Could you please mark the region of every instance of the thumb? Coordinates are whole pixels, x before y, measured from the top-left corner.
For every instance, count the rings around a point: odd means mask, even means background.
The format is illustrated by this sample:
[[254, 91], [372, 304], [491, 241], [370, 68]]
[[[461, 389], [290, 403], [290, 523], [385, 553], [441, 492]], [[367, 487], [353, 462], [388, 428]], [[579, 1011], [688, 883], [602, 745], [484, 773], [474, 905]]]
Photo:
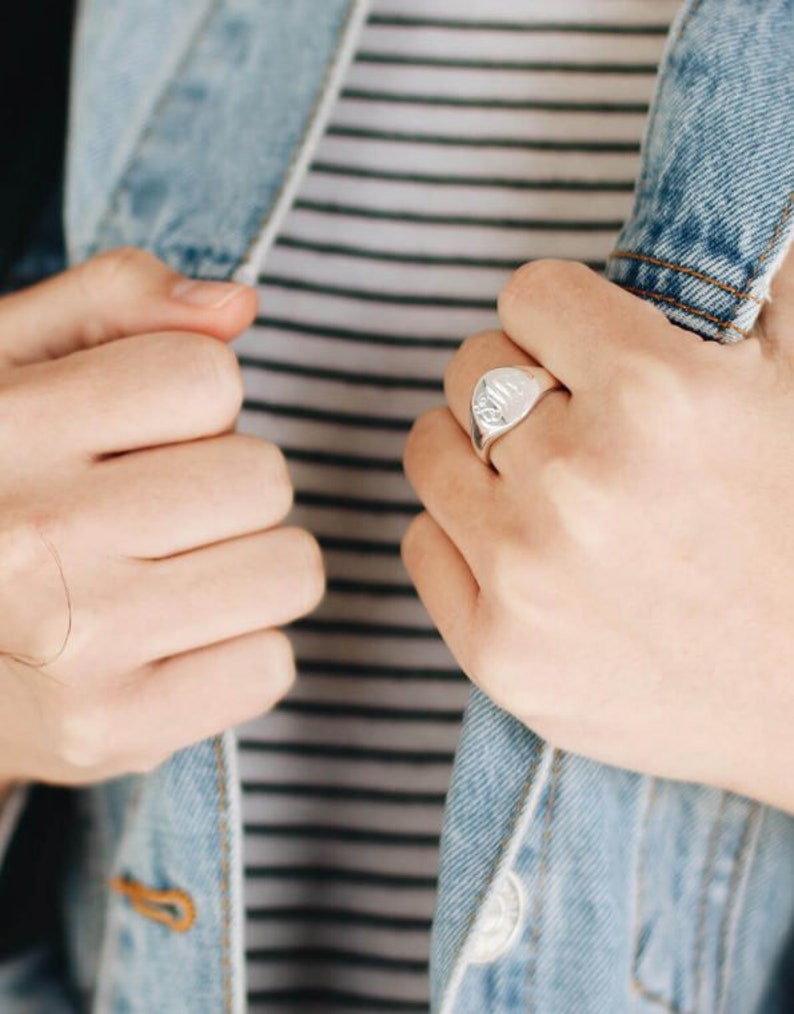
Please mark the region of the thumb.
[[177, 330], [197, 332], [229, 341], [250, 324], [256, 311], [256, 290], [236, 283], [192, 280], [174, 271], [151, 254], [137, 248], [127, 247], [106, 252], [28, 289], [0, 299], [0, 365], [23, 365], [43, 360], [61, 358], [69, 353], [145, 332]]
[[772, 282], [770, 299], [764, 305], [754, 329], [756, 335], [788, 353], [794, 353], [794, 246], [792, 246], [774, 277]]

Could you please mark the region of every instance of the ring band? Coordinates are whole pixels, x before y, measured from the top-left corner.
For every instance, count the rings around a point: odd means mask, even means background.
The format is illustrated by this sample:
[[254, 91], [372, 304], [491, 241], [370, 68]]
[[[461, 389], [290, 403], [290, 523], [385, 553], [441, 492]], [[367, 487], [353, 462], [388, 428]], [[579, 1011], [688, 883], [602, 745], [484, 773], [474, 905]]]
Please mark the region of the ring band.
[[542, 367], [519, 367], [507, 366], [489, 370], [477, 381], [472, 394], [470, 410], [470, 426], [472, 443], [477, 456], [487, 464], [491, 465], [491, 449], [494, 442], [524, 421], [546, 394], [553, 390], [560, 389], [562, 385]]

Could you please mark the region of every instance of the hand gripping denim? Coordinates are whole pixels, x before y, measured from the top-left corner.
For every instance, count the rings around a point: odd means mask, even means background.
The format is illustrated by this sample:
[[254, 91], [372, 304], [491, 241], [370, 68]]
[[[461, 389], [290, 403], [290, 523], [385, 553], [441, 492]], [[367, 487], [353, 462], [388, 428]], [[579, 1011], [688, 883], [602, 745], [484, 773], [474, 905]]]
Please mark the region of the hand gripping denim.
[[[467, 714], [448, 808], [433, 956], [434, 1008], [464, 1014], [621, 1014], [625, 1012], [768, 1014], [794, 1009], [794, 820], [728, 793], [636, 776], [555, 751], [476, 692]], [[367, 5], [358, 0], [83, 0], [75, 54], [66, 214], [71, 259], [123, 242], [148, 247], [182, 270], [212, 277], [246, 277], [274, 235], [322, 127]], [[738, 339], [748, 332], [791, 235], [793, 0], [689, 0], [673, 31], [647, 142], [636, 206], [609, 267], [611, 277], [659, 305], [671, 318], [708, 338]], [[239, 794], [232, 734], [182, 752], [150, 776], [123, 779], [81, 792], [73, 861], [62, 901], [69, 921], [67, 970], [36, 953], [0, 969], [0, 1010], [7, 1014], [92, 1010], [98, 1014], [217, 1014], [244, 1010]]]
[[[466, 720], [445, 820], [439, 902], [434, 928], [433, 965], [434, 1008], [453, 1014], [617, 1014], [630, 1011], [681, 1014], [769, 1014], [794, 1010], [794, 819], [729, 793], [629, 774], [553, 750], [475, 692]], [[793, 0], [693, 0], [683, 8], [671, 32], [647, 134], [635, 206], [608, 265], [608, 277], [661, 308], [673, 321], [711, 340], [738, 341], [748, 334], [794, 231], [794, 8]]]

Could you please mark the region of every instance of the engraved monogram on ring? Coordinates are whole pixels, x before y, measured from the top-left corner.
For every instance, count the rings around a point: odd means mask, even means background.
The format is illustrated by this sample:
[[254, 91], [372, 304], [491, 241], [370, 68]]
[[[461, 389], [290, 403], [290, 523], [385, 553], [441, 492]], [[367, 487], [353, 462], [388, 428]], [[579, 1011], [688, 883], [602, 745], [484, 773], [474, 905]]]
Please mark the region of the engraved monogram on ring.
[[[476, 453], [485, 463], [490, 464], [490, 450], [494, 441], [514, 428], [528, 416], [545, 394], [559, 386], [551, 377], [545, 385], [531, 368], [507, 366], [489, 370], [477, 381], [472, 394], [470, 412], [470, 425], [472, 442]], [[541, 375], [547, 375], [543, 369], [536, 371]]]

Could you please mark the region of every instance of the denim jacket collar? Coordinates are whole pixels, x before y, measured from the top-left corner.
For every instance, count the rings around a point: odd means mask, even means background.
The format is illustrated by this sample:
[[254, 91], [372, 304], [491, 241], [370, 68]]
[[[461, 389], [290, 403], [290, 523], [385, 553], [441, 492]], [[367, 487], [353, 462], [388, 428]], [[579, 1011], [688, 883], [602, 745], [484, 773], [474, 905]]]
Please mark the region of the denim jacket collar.
[[245, 277], [248, 255], [259, 255], [275, 233], [330, 110], [364, 18], [368, 0], [167, 0], [145, 0], [109, 5], [103, 0], [83, 0], [76, 34], [66, 206], [67, 238], [71, 260], [79, 260], [99, 250], [126, 243], [147, 247], [185, 273], [216, 278]]

